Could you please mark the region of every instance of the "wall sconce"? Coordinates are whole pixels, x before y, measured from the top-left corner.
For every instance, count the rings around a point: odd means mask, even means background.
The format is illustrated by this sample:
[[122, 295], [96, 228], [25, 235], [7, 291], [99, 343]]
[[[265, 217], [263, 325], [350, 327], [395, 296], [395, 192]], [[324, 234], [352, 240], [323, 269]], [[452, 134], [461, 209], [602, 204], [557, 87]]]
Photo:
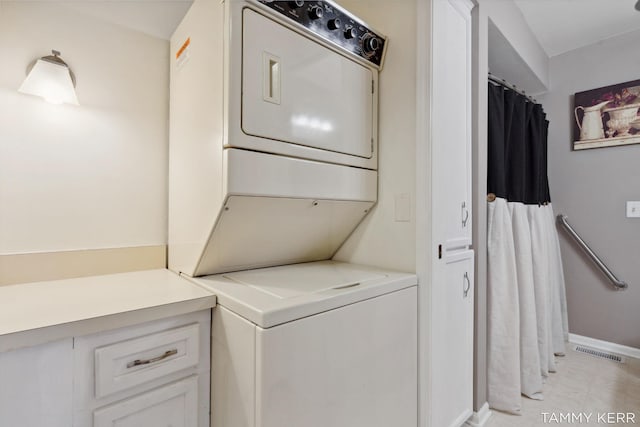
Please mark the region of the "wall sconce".
[[52, 49], [52, 55], [46, 56], [36, 60], [28, 70], [26, 78], [18, 90], [19, 92], [37, 96], [44, 98], [48, 102], [54, 104], [61, 104], [66, 103], [75, 105], [79, 105], [75, 90], [75, 76], [67, 64], [59, 57], [60, 52]]

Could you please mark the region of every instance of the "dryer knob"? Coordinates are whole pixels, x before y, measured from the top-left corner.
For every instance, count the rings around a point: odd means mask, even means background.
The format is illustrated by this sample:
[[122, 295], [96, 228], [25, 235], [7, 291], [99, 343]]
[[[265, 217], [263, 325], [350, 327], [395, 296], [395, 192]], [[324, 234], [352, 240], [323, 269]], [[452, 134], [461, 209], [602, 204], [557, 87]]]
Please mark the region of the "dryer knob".
[[312, 20], [319, 19], [323, 17], [323, 11], [322, 7], [318, 6], [316, 6], [309, 10], [309, 16]]
[[288, 2], [290, 7], [293, 8], [299, 8], [303, 6], [304, 4], [304, 0], [296, 0], [294, 1], [290, 1]]
[[341, 28], [341, 21], [339, 18], [335, 18], [328, 21], [327, 25], [330, 30], [337, 30]]
[[381, 45], [380, 40], [372, 34], [368, 33], [362, 39], [362, 47], [365, 54], [372, 55], [380, 49]]
[[356, 37], [357, 35], [357, 33], [355, 29], [353, 28], [347, 28], [344, 33], [344, 37], [347, 39], [351, 39]]

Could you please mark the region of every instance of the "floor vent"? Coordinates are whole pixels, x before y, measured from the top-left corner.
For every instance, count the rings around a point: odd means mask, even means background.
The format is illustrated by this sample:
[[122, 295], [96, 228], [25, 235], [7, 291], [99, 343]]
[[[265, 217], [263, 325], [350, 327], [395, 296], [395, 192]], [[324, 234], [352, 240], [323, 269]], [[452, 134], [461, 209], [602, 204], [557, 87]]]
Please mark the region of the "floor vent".
[[599, 350], [594, 349], [579, 345], [574, 346], [574, 351], [584, 353], [596, 357], [613, 361], [619, 363], [624, 363], [625, 361], [624, 357], [614, 354]]

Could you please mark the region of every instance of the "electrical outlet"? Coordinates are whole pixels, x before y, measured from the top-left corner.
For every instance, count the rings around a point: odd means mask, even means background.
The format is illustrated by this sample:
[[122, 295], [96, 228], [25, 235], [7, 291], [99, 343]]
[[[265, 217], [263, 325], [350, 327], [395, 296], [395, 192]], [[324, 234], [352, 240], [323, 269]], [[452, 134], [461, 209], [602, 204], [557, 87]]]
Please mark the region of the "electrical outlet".
[[640, 218], [640, 201], [627, 201], [626, 204], [626, 214], [627, 218]]

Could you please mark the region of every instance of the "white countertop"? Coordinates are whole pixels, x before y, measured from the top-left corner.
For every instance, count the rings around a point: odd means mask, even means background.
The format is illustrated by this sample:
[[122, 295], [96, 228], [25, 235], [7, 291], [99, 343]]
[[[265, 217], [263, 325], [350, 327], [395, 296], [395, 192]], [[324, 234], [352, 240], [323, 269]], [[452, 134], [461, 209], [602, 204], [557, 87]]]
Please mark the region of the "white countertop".
[[0, 351], [6, 351], [73, 336], [77, 336], [131, 325], [210, 308], [216, 306], [216, 298], [212, 293], [165, 269], [125, 273], [4, 286], [0, 287]]

